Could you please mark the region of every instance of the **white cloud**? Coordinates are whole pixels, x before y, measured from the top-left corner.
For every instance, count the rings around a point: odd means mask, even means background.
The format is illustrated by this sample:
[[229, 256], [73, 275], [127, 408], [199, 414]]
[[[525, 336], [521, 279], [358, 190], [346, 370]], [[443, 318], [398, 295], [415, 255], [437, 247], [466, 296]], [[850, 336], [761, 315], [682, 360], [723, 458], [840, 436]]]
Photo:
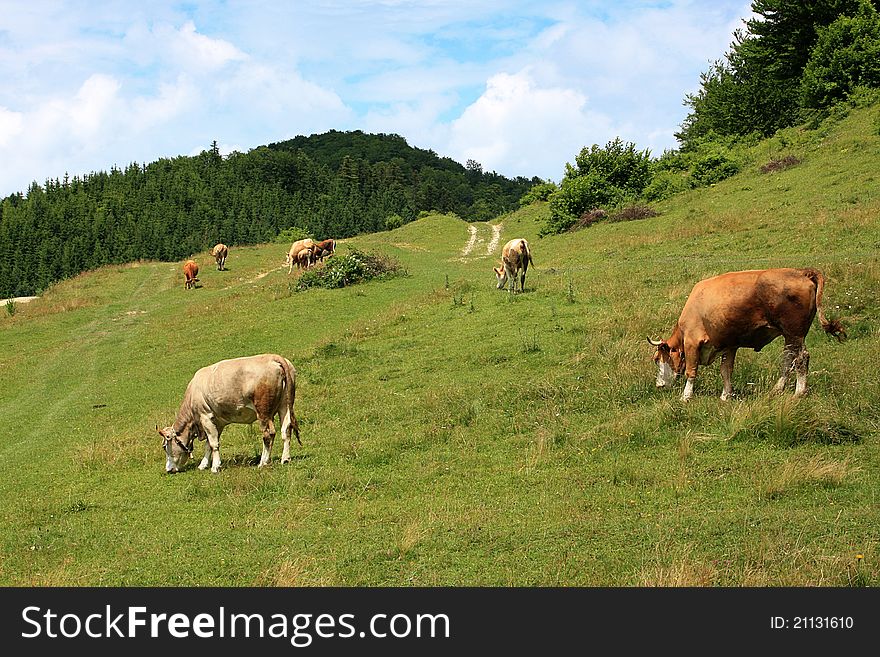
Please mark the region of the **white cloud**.
[[527, 69], [514, 74], [497, 74], [488, 81], [485, 93], [463, 112], [462, 116], [453, 122], [448, 150], [453, 158], [463, 162], [467, 159], [476, 159], [487, 170], [505, 171], [509, 175], [537, 176], [560, 180], [566, 159], [572, 160], [586, 139], [605, 138], [612, 133], [610, 118], [589, 109], [587, 97], [578, 90], [556, 87], [544, 87], [537, 84]]
[[23, 126], [23, 117], [21, 113], [11, 111], [4, 107], [0, 106], [0, 148], [16, 136], [21, 133]]

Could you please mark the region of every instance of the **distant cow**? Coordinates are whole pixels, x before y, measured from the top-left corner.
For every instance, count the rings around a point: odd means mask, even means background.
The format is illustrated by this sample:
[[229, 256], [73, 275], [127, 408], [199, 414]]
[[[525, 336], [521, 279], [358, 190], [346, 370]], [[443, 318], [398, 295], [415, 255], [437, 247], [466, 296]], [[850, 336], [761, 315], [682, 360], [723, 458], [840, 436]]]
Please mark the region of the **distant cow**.
[[195, 283], [199, 281], [197, 277], [199, 272], [198, 264], [193, 260], [187, 260], [183, 266], [183, 270], [185, 278], [185, 289], [195, 288]]
[[782, 334], [785, 342], [781, 365], [781, 375], [773, 391], [782, 392], [785, 388], [792, 368], [797, 372], [795, 396], [803, 395], [807, 389], [807, 376], [810, 357], [804, 341], [817, 310], [822, 329], [841, 340], [847, 336], [839, 320], [828, 321], [820, 305], [826, 278], [816, 269], [770, 269], [733, 272], [702, 280], [695, 285], [668, 340], [647, 340], [658, 349], [652, 358], [659, 368], [656, 381], [658, 388], [670, 385], [676, 376], [685, 371], [687, 380], [682, 396], [684, 402], [692, 397], [698, 365], [709, 365], [720, 353], [723, 384], [722, 400], [728, 400], [732, 395], [731, 377], [737, 348], [751, 348], [758, 351]]
[[298, 269], [308, 269], [315, 261], [315, 257], [314, 259], [315, 252], [314, 248], [306, 248], [299, 251], [295, 256], [295, 263]]
[[297, 257], [303, 249], [308, 251], [307, 267], [312, 263], [312, 252], [315, 246], [315, 242], [310, 238], [305, 238], [294, 242], [291, 246], [286, 257], [285, 264], [289, 264], [289, 269], [288, 273], [291, 273], [294, 265], [296, 264], [300, 267], [300, 258]]
[[501, 267], [493, 267], [497, 280], [497, 289], [503, 289], [510, 279], [510, 293], [515, 292], [517, 275], [521, 270], [520, 279], [520, 291], [524, 291], [524, 283], [528, 266], [533, 262], [529, 244], [525, 239], [513, 239], [503, 246], [501, 260]]
[[212, 250], [211, 254], [214, 257], [217, 264], [218, 271], [223, 271], [228, 254], [228, 247], [222, 243], [218, 243]]
[[292, 431], [301, 446], [298, 424], [294, 414], [296, 372], [289, 360], [276, 354], [263, 354], [254, 356], [224, 360], [198, 370], [187, 386], [183, 401], [172, 426], [157, 429], [162, 436], [168, 474], [178, 472], [192, 455], [195, 437], [206, 440], [205, 453], [198, 469], [207, 469], [210, 460], [212, 472], [217, 473], [221, 467], [220, 450], [220, 436], [224, 428], [231, 423], [248, 424], [259, 421], [263, 437], [263, 449], [259, 467], [269, 464], [276, 431], [273, 419], [277, 413], [282, 423], [283, 450], [281, 463], [290, 462], [290, 437]]
[[332, 239], [326, 239], [315, 244], [313, 255], [313, 262], [322, 261], [326, 257], [334, 254], [336, 246], [336, 240]]

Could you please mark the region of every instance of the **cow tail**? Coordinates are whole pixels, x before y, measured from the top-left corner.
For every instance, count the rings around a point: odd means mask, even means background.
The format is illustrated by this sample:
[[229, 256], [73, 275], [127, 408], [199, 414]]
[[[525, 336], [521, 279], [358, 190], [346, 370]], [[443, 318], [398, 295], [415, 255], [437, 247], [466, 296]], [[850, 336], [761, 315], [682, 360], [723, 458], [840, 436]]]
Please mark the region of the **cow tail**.
[[287, 389], [288, 409], [291, 419], [292, 429], [299, 445], [302, 446], [298, 424], [294, 411], [296, 386], [295, 377], [295, 371], [291, 363], [285, 358], [279, 356], [279, 362], [284, 373], [284, 382]]
[[825, 284], [825, 277], [820, 271], [813, 269], [805, 269], [804, 273], [816, 286], [816, 304], [818, 317], [823, 330], [828, 334], [836, 338], [840, 341], [844, 340], [847, 336], [846, 332], [841, 322], [838, 319], [828, 320], [824, 313], [821, 301]]

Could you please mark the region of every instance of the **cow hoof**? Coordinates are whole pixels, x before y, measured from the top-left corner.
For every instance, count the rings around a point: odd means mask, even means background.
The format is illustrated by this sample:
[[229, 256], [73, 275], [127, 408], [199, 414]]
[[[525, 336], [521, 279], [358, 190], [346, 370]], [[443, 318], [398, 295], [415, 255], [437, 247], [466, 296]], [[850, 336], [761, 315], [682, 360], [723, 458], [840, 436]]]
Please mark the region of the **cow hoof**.
[[281, 463], [283, 464], [287, 464], [291, 462], [291, 458], [289, 457], [285, 458], [282, 458]]
[[208, 464], [206, 463], [201, 463], [198, 467], [199, 470], [204, 470], [208, 468]]
[[220, 472], [220, 468], [218, 467], [216, 468], [212, 468], [211, 471], [213, 474], [217, 474]]

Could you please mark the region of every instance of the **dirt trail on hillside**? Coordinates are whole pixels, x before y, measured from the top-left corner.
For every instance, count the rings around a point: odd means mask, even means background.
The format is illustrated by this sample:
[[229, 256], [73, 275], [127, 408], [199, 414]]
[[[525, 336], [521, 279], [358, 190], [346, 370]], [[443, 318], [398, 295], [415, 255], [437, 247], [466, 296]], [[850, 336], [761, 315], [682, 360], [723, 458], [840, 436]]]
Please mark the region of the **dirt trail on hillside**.
[[38, 296], [23, 296], [21, 297], [17, 297], [6, 299], [0, 299], [0, 305], [4, 305], [8, 302], [11, 301], [17, 304], [20, 303], [27, 303], [31, 301], [35, 300], [39, 298]]
[[475, 246], [477, 241], [478, 231], [476, 227], [472, 225], [469, 225], [468, 228], [470, 235], [468, 241], [461, 251], [461, 260], [464, 260], [473, 250]]
[[[464, 262], [476, 258], [483, 258], [487, 256], [494, 255], [494, 252], [499, 242], [502, 228], [501, 224], [491, 225], [492, 233], [491, 239], [487, 240], [481, 233], [486, 233], [482, 229], [478, 229], [477, 225], [487, 225], [481, 223], [476, 225], [472, 224], [468, 225], [469, 237], [467, 242], [462, 249], [460, 253], [459, 261]], [[485, 251], [481, 248], [484, 243], [486, 246]]]
[[487, 246], [486, 255], [493, 255], [495, 250], [497, 247], [501, 236], [502, 224], [498, 224], [492, 225], [493, 235], [491, 240]]

